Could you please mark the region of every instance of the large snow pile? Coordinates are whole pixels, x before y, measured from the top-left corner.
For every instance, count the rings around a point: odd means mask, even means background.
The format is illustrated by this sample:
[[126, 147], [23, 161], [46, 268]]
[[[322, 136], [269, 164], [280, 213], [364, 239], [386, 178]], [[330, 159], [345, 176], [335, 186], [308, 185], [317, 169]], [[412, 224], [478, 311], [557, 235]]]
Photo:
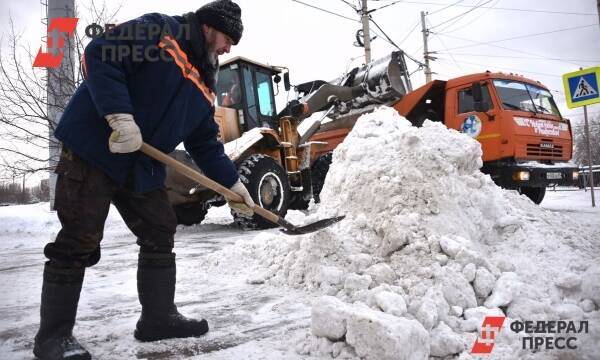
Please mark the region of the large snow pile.
[[[247, 271], [250, 282], [302, 288], [319, 295], [312, 308], [311, 335], [299, 343], [297, 351], [302, 354], [379, 359], [421, 359], [458, 355], [467, 360], [485, 315], [506, 315], [505, 328], [498, 337], [491, 359], [531, 358], [590, 359], [600, 353], [599, 325], [600, 287], [597, 246], [579, 236], [566, 217], [543, 210], [516, 192], [499, 189], [489, 177], [480, 173], [481, 151], [479, 143], [438, 123], [428, 122], [419, 130], [391, 109], [382, 108], [361, 118], [345, 141], [336, 149], [321, 197], [322, 202], [312, 214], [301, 220], [308, 221], [345, 214], [345, 220], [325, 230], [302, 236], [289, 236], [262, 232], [250, 242], [240, 242], [213, 256], [213, 265], [225, 272]], [[590, 334], [578, 334], [578, 350], [545, 350], [537, 352], [522, 348], [521, 336], [509, 330], [508, 325], [516, 320], [589, 320]]]

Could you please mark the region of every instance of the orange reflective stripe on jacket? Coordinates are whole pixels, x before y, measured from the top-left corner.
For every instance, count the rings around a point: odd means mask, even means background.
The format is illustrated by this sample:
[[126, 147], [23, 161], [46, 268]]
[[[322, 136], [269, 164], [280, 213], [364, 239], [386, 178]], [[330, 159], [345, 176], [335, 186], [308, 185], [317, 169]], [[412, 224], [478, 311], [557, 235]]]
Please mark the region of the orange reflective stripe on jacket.
[[212, 106], [214, 106], [215, 99], [215, 95], [206, 85], [202, 80], [200, 73], [188, 60], [186, 53], [182, 51], [177, 42], [169, 36], [164, 36], [159, 43], [159, 47], [162, 48], [172, 56], [175, 62], [180, 68], [184, 77], [193, 82], [199, 90], [203, 93], [205, 97]]

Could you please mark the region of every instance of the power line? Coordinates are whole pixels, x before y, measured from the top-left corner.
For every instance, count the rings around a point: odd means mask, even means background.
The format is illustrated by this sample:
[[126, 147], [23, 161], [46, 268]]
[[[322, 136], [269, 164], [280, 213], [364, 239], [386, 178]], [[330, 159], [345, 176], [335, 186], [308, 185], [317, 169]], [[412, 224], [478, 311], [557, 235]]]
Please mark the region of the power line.
[[[539, 54], [511, 48], [503, 46], [492, 44], [488, 42], [481, 42], [468, 39], [451, 35], [445, 34], [436, 34], [439, 35], [456, 39], [470, 42], [482, 45], [486, 45], [503, 49], [508, 50], [519, 53], [536, 56], [542, 58], [547, 59], [546, 55], [541, 55]], [[578, 66], [579, 66], [579, 64], [567, 61], [563, 61], [566, 63], [572, 64]]]
[[[478, 44], [464, 45], [448, 49], [449, 50], [461, 49], [462, 48], [477, 46], [480, 44], [490, 44], [512, 40], [532, 37], [544, 35], [554, 33], [568, 31], [585, 28], [595, 26], [598, 24], [588, 24], [590, 25], [585, 25], [567, 28], [560, 29], [549, 31], [538, 33], [523, 35], [507, 38], [478, 43]], [[435, 33], [439, 35], [445, 35], [442, 33]]]
[[415, 59], [414, 57], [407, 53], [402, 50], [385, 32], [375, 21], [371, 16], [369, 18], [370, 20], [384, 36], [384, 40], [401, 51], [410, 59], [416, 63], [420, 66], [424, 65], [423, 64], [423, 63]]
[[451, 7], [453, 7], [460, 3], [464, 1], [465, 0], [460, 0], [453, 3], [449, 4], [446, 6], [442, 8], [427, 14], [428, 15], [432, 15], [438, 13], [447, 9]]
[[[568, 114], [568, 116], [582, 116], [586, 115], [582, 112], [583, 113], [578, 113]], [[596, 111], [592, 112], [588, 111], [588, 115], [599, 114], [600, 114], [600, 111]], [[600, 125], [600, 124], [596, 124], [596, 125]]]
[[[524, 59], [543, 60], [568, 61], [588, 62], [591, 63], [600, 63], [600, 60], [589, 60], [575, 59], [553, 58], [544, 58], [536, 57], [518, 56], [502, 55], [480, 54], [467, 53], [441, 52], [433, 52], [436, 54], [449, 54], [460, 56], [465, 56], [486, 57], [509, 58]], [[434, 34], [437, 35], [439, 34]]]
[[417, 64], [417, 65], [422, 66], [423, 64], [413, 56], [406, 52], [400, 48], [392, 41], [386, 38], [386, 36], [381, 34], [377, 31], [373, 30], [370, 30], [374, 33], [384, 41], [398, 49], [408, 58]]
[[459, 19], [463, 17], [469, 13], [479, 8], [484, 5], [489, 3], [494, 0], [488, 0], [483, 3], [477, 5], [466, 11], [465, 12], [446, 20], [438, 24], [431, 27], [430, 29], [433, 29], [451, 21], [455, 19]]
[[[469, 25], [469, 23], [465, 23], [465, 25], [460, 26], [451, 30], [447, 30], [464, 18], [464, 16], [454, 21], [438, 31], [440, 32], [451, 33], [463, 28], [467, 25]], [[492, 4], [491, 3], [490, 7], [480, 7], [480, 9], [483, 9], [477, 16], [478, 19], [481, 19], [489, 10], [494, 8], [498, 3], [501, 0], [497, 0]], [[480, 6], [485, 4], [478, 3]]]
[[[462, 69], [462, 68], [458, 63], [454, 57], [451, 53], [448, 53], [450, 56], [452, 60], [461, 71]], [[436, 37], [440, 42], [441, 43], [443, 48], [445, 48], [447, 51], [447, 48], [442, 38], [436, 35]], [[431, 51], [430, 54], [432, 53]]]
[[[520, 72], [533, 74], [545, 76], [558, 78], [562, 78], [562, 76], [560, 75], [546, 73], [538, 72], [531, 71], [522, 69], [512, 68], [502, 66], [498, 66], [487, 64], [483, 64], [475, 63], [464, 61], [459, 61], [463, 64], [465, 64], [479, 66], [486, 68], [494, 68], [506, 70], [511, 71], [516, 71]], [[442, 58], [437, 58], [440, 60], [447, 61], [451, 61], [450, 59]]]
[[298, 0], [291, 0], [294, 2], [313, 8], [330, 14], [338, 17], [353, 21], [354, 22], [359, 22], [358, 20], [347, 17], [333, 12], [316, 6], [309, 4], [303, 2]]
[[405, 2], [402, 0], [397, 0], [391, 3], [380, 7], [372, 10], [368, 11], [368, 13], [372, 13], [379, 10], [392, 6], [401, 2]]
[[419, 26], [420, 22], [418, 19], [417, 21], [413, 27], [407, 34], [399, 43], [399, 45], [402, 45], [408, 38], [417, 28]]
[[341, 0], [341, 1], [349, 6], [356, 11], [358, 11], [358, 9], [352, 4], [345, 0]]
[[[487, 7], [481, 6], [478, 8], [487, 9], [505, 11], [529, 12], [532, 13], [558, 14], [565, 15], [593, 16], [597, 16], [597, 13], [582, 13], [578, 12], [556, 11], [547, 10], [529, 9], [516, 8], [496, 7]], [[451, 5], [459, 7], [471, 8], [476, 6], [470, 5], [454, 5], [451, 3], [436, 3], [432, 2], [410, 1], [403, 1], [403, 3], [410, 4], [426, 5], [441, 6], [446, 6]], [[381, 0], [371, 0], [374, 1], [383, 1]]]

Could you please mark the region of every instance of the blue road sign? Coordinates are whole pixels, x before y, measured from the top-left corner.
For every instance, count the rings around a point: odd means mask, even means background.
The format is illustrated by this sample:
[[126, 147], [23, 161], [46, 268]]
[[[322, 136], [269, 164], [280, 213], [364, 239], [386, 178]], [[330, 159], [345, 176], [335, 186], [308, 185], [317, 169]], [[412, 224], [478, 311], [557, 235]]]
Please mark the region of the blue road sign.
[[567, 98], [567, 104], [569, 108], [573, 108], [600, 102], [600, 91], [599, 87], [600, 69], [599, 67], [595, 67], [566, 74], [563, 75], [563, 81]]

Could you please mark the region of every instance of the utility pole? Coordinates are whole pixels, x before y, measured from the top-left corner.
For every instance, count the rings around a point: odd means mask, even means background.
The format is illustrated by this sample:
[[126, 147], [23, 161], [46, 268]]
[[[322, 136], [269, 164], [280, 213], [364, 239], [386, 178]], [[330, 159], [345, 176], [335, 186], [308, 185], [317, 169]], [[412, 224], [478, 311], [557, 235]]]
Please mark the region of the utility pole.
[[[58, 42], [58, 37], [63, 35], [65, 44], [62, 50], [65, 54], [59, 68], [47, 68], [47, 107], [49, 120], [51, 124], [49, 127], [49, 166], [50, 170], [49, 178], [50, 208], [54, 210], [54, 196], [57, 178], [54, 170], [58, 162], [60, 154], [60, 147], [59, 143], [53, 134], [55, 128], [68, 102], [70, 97], [75, 92], [74, 79], [74, 42], [67, 36], [57, 31], [52, 34], [47, 35], [53, 37], [53, 49], [47, 49], [56, 55], [61, 50], [55, 47]], [[51, 23], [52, 19], [56, 18], [75, 17], [75, 13], [74, 0], [47, 0], [47, 24]]]
[[596, 5], [598, 8], [598, 25], [600, 25], [600, 0], [596, 0]]
[[365, 56], [365, 64], [371, 63], [371, 52], [369, 24], [369, 16], [368, 11], [367, 0], [362, 0], [361, 17], [363, 32], [363, 37]]
[[26, 176], [24, 173], [22, 179], [21, 203], [25, 204], [27, 199], [26, 198]]
[[595, 207], [594, 181], [593, 172], [593, 164], [590, 138], [588, 118], [587, 106], [583, 106], [584, 110], [584, 129], [587, 140], [588, 157], [589, 175], [589, 179], [591, 194], [592, 203], [592, 207]]
[[597, 0], [597, 9], [599, 20], [599, 26], [600, 24], [600, 0]]
[[424, 51], [423, 51], [425, 66], [424, 70], [426, 79], [426, 83], [432, 82], [432, 74], [429, 62], [430, 58], [428, 48], [428, 29], [426, 28], [425, 17], [425, 12], [421, 10], [421, 18], [423, 38], [423, 42], [424, 46], [423, 47]]

